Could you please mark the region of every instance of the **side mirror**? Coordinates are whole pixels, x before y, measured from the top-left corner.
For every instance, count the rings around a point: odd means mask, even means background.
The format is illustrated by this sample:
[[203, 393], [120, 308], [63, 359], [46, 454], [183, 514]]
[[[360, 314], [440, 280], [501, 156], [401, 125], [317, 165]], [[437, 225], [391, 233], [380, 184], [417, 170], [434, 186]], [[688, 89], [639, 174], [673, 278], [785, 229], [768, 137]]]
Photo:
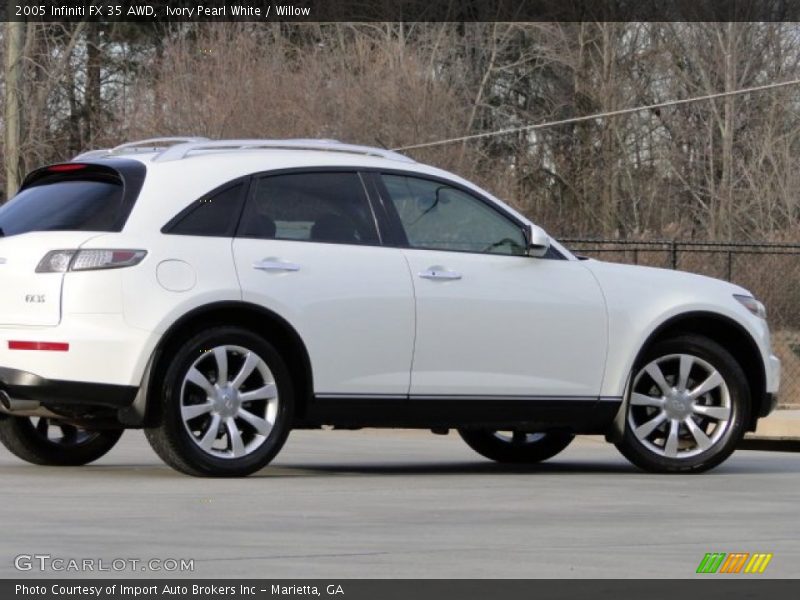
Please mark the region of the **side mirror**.
[[532, 224], [530, 227], [526, 228], [527, 254], [533, 257], [540, 258], [546, 255], [550, 247], [550, 238], [544, 230]]

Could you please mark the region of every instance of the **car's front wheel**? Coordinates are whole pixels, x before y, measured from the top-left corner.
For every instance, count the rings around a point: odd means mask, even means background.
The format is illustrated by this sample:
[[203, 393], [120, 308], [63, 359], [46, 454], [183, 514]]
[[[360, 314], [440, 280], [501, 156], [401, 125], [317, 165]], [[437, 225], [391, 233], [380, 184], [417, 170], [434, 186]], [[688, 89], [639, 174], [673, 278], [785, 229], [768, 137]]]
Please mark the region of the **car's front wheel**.
[[188, 340], [172, 359], [165, 373], [155, 426], [145, 430], [148, 441], [159, 456], [177, 471], [196, 476], [246, 476], [266, 466], [282, 447], [289, 433], [293, 411], [293, 391], [288, 369], [276, 349], [260, 336], [239, 327], [216, 327], [200, 333]]
[[81, 428], [65, 422], [44, 417], [20, 417], [6, 416], [0, 419], [0, 441], [12, 454], [32, 464], [50, 466], [78, 466], [90, 463], [102, 457], [114, 447], [123, 433], [123, 429], [112, 429], [92, 430]]
[[515, 431], [501, 431], [477, 429], [463, 429], [458, 431], [463, 440], [475, 451], [485, 457], [497, 462], [508, 463], [522, 463], [533, 464], [549, 459], [561, 452], [573, 441], [575, 435], [566, 431], [531, 432]]
[[624, 456], [640, 468], [654, 472], [700, 472], [713, 468], [730, 456], [743, 436], [750, 409], [750, 392], [746, 376], [736, 359], [722, 346], [710, 339], [695, 335], [685, 335], [653, 344], [634, 370], [631, 381], [624, 436], [617, 446]]

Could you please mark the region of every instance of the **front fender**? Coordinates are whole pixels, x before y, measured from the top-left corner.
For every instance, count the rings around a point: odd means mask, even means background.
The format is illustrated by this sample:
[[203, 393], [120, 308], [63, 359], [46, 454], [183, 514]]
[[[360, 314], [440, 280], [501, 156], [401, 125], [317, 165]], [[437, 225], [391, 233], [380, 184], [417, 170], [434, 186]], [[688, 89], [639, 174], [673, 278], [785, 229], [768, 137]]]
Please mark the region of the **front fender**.
[[734, 294], [749, 294], [746, 290], [727, 282], [687, 273], [644, 267], [587, 261], [587, 265], [599, 282], [607, 301], [609, 349], [601, 392], [601, 396], [624, 397], [627, 381], [642, 350], [663, 331], [682, 319], [707, 319], [727, 325], [746, 335], [756, 349], [761, 360], [760, 368], [766, 371], [767, 391], [774, 391], [778, 388], [767, 368], [771, 359], [769, 331], [765, 321], [753, 315], [734, 298]]

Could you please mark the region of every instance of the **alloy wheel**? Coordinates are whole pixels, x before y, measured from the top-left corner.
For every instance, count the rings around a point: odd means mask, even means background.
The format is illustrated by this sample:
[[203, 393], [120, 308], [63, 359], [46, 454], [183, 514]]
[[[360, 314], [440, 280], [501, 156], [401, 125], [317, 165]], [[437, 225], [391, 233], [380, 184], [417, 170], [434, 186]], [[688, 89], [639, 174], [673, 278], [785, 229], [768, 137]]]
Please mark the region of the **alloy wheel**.
[[730, 391], [726, 382], [717, 369], [708, 362], [694, 355], [684, 353], [665, 355], [650, 362], [638, 371], [633, 381], [628, 414], [629, 427], [638, 441], [653, 453], [671, 459], [687, 459], [698, 455], [713, 447], [725, 434], [732, 422], [733, 410]]
[[264, 444], [270, 435], [278, 415], [279, 397], [275, 379], [263, 358], [249, 349], [235, 345], [222, 345], [203, 353], [191, 366], [184, 377], [180, 399], [181, 417], [185, 428], [193, 442], [206, 453], [217, 458], [229, 459], [240, 458], [251, 454]]

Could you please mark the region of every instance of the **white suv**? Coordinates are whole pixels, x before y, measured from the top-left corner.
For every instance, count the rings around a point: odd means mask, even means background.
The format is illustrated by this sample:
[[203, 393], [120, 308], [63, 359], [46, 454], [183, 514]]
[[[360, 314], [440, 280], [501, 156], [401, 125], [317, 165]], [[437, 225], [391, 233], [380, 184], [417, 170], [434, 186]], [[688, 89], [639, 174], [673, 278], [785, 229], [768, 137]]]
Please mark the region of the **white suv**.
[[578, 259], [517, 212], [466, 180], [389, 151], [322, 140], [210, 140], [165, 138], [90, 153], [30, 173], [17, 196], [0, 209], [0, 440], [15, 455], [36, 464], [75, 465], [98, 459], [114, 445], [125, 428], [144, 428], [154, 450], [171, 466], [191, 475], [242, 476], [263, 468], [278, 453], [292, 428], [406, 427], [458, 432], [474, 450], [495, 461], [529, 463], [544, 460], [563, 450], [577, 434], [605, 434], [634, 464], [652, 471], [701, 471], [719, 464], [774, 406], [781, 364], [771, 353], [764, 307], [745, 290], [728, 283], [685, 273]]

